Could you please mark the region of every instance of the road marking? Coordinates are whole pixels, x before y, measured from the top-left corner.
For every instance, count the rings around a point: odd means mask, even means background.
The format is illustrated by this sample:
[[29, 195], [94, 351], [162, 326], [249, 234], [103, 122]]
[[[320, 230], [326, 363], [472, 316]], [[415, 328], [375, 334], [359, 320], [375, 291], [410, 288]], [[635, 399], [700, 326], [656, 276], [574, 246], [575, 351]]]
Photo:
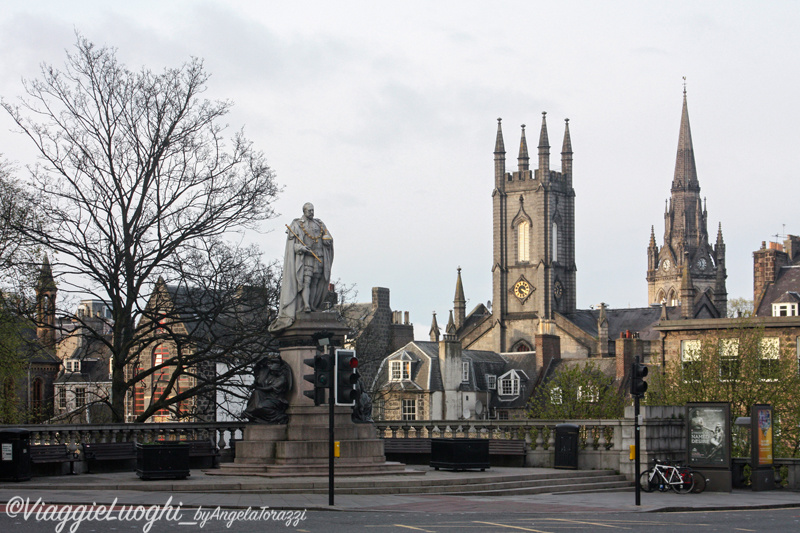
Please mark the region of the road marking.
[[488, 522], [474, 521], [474, 523], [490, 525], [501, 527], [526, 531], [538, 533], [552, 533], [550, 532], [546, 532], [539, 530], [504, 524]]
[[[584, 521], [566, 519], [556, 518], [550, 518], [546, 520], [555, 521], [586, 525], [591, 525], [612, 528], [620, 529], [620, 526], [612, 525], [605, 523], [590, 522]], [[630, 529], [628, 528], [622, 528], [625, 529]]]
[[400, 524], [394, 524], [394, 527], [405, 528], [419, 531], [423, 531], [429, 533], [436, 533], [433, 531], [427, 530], [422, 528], [411, 526]]

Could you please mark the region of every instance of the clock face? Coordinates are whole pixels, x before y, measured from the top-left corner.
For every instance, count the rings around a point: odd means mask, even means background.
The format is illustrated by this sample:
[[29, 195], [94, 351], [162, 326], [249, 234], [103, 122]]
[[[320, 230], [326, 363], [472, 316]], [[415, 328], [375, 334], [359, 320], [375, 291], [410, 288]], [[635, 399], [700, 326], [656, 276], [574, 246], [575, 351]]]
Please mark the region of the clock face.
[[557, 280], [554, 285], [553, 291], [555, 299], [560, 299], [563, 294], [563, 286], [561, 282]]
[[531, 293], [531, 287], [528, 282], [524, 280], [519, 280], [514, 286], [514, 292], [515, 296], [521, 300], [525, 300]]
[[699, 269], [703, 270], [706, 268], [707, 264], [707, 262], [705, 258], [701, 258], [697, 261], [697, 265]]
[[664, 271], [668, 271], [670, 269], [671, 263], [669, 259], [665, 259], [662, 264], [663, 266]]

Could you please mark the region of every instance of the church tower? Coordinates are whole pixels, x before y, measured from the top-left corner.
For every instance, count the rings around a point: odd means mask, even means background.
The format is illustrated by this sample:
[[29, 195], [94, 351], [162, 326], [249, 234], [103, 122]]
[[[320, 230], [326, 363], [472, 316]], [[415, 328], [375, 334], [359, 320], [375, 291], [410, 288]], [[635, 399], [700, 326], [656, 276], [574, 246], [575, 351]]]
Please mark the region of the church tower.
[[48, 258], [45, 256], [39, 275], [35, 289], [36, 295], [36, 307], [37, 337], [43, 345], [51, 348], [55, 347], [56, 298], [57, 294], [57, 290], [52, 271]]
[[543, 113], [538, 146], [538, 169], [531, 170], [525, 128], [522, 124], [518, 161], [518, 171], [506, 173], [506, 156], [500, 118], [498, 124], [494, 155], [495, 167], [493, 198], [493, 297], [492, 312], [496, 325], [494, 350], [502, 352], [533, 350], [536, 327], [541, 320], [552, 320], [555, 313], [572, 313], [576, 306], [576, 276], [574, 230], [574, 191], [572, 185], [572, 149], [569, 128], [567, 119], [562, 146], [561, 172], [550, 169], [550, 147], [545, 113]]
[[[707, 212], [705, 202], [701, 200], [689, 120], [685, 86], [675, 169], [670, 198], [667, 202], [664, 215], [665, 228], [662, 247], [657, 247], [654, 230], [652, 226], [648, 251], [648, 267], [647, 276], [649, 305], [665, 303], [669, 306], [682, 305], [682, 316], [694, 318], [693, 310], [696, 303], [704, 297], [712, 317], [726, 316], [727, 294], [725, 283], [725, 248], [720, 225], [715, 246], [710, 245], [707, 228]], [[684, 301], [688, 296], [692, 301]]]

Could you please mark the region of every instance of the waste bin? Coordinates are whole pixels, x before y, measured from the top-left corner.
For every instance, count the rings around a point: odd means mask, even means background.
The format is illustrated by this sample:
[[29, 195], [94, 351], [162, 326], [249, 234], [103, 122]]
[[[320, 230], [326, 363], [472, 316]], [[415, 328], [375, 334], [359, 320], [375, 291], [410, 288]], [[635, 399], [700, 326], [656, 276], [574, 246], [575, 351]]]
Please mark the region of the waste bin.
[[578, 436], [579, 426], [572, 424], [558, 424], [555, 429], [555, 449], [554, 468], [571, 469], [578, 469]]
[[443, 468], [457, 470], [478, 469], [482, 471], [490, 467], [489, 454], [489, 439], [455, 438], [451, 439], [441, 438], [432, 438], [431, 443], [431, 457], [430, 466], [436, 469]]
[[0, 480], [5, 481], [24, 481], [31, 479], [31, 465], [29, 447], [30, 431], [22, 429], [5, 429], [0, 431]]

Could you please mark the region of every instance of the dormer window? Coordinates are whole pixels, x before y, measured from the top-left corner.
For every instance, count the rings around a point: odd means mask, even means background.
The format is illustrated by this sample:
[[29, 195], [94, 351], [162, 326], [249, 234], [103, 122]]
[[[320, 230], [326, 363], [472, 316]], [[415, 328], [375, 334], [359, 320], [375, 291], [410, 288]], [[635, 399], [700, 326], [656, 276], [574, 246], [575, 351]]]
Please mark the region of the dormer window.
[[798, 303], [772, 303], [772, 316], [775, 317], [798, 316]]
[[491, 374], [487, 374], [486, 376], [487, 382], [487, 389], [490, 390], [495, 390], [497, 386], [496, 384], [497, 380], [497, 379], [496, 375]]
[[462, 364], [462, 383], [466, 383], [469, 382], [469, 373], [470, 375], [469, 368], [469, 362], [467, 361], [463, 361]]
[[518, 396], [520, 392], [520, 377], [514, 369], [499, 378], [499, 389], [498, 394], [502, 396]]
[[390, 362], [390, 381], [397, 382], [410, 380], [411, 368], [411, 361], [396, 360]]
[[67, 372], [80, 372], [80, 360], [67, 360], [65, 363], [65, 367]]

